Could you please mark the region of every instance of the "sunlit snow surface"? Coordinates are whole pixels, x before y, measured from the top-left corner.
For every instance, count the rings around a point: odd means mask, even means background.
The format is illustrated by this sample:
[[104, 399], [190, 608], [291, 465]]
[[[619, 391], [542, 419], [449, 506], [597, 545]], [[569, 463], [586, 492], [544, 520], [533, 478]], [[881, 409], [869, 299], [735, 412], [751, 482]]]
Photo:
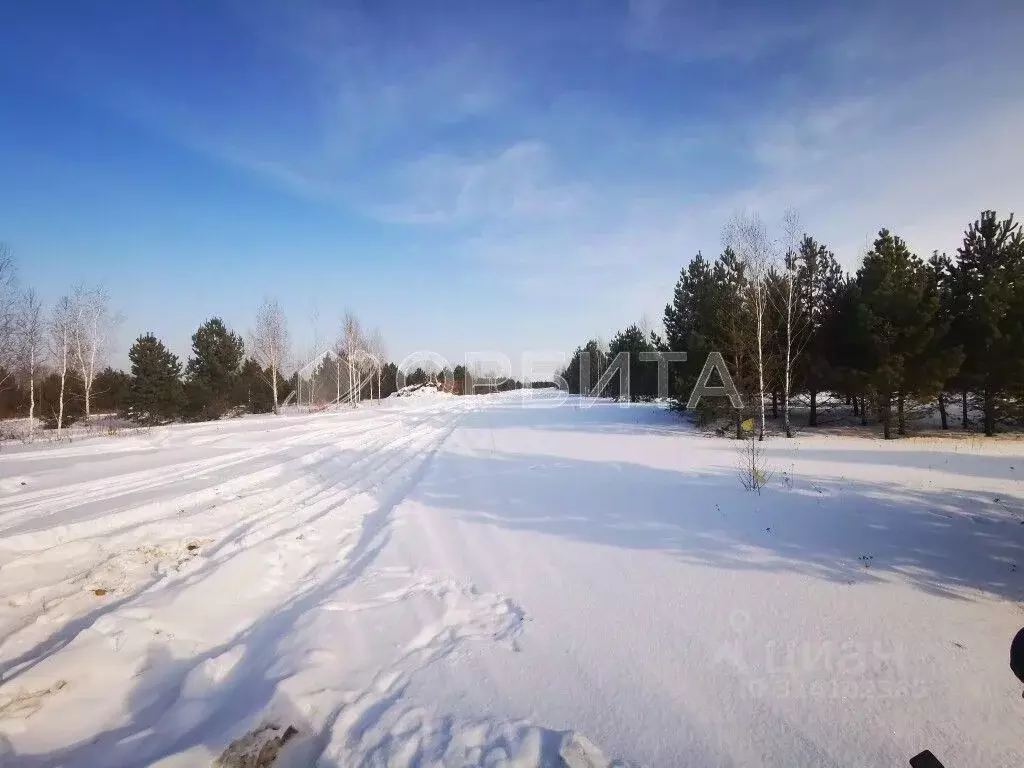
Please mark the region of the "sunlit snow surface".
[[1024, 765], [1024, 701], [1008, 667], [1008, 641], [1023, 623], [1024, 451], [1017, 442], [961, 439], [882, 441], [829, 435], [766, 442], [771, 481], [760, 496], [742, 490], [735, 441], [704, 436], [656, 405], [622, 406], [516, 392], [490, 396], [403, 398], [341, 411], [174, 426], [66, 442], [3, 446], [0, 461], [0, 766], [205, 765], [254, 734], [298, 731], [280, 748], [279, 765], [599, 765], [605, 757], [654, 766], [896, 766], [928, 747], [951, 768]]

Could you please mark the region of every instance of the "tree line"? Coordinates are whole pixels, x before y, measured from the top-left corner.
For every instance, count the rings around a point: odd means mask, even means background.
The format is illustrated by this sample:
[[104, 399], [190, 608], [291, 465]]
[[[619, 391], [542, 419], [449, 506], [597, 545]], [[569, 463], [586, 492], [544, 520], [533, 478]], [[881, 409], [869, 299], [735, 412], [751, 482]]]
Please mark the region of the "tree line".
[[[294, 354], [286, 319], [277, 301], [265, 298], [246, 341], [217, 317], [208, 318], [192, 335], [191, 355], [183, 362], [152, 332], [141, 334], [129, 349], [130, 372], [117, 370], [106, 364], [121, 317], [112, 311], [108, 294], [101, 288], [76, 287], [46, 311], [35, 290], [19, 290], [14, 262], [8, 248], [0, 246], [0, 418], [27, 417], [30, 435], [38, 421], [60, 434], [65, 427], [98, 413], [115, 413], [138, 424], [151, 425], [180, 420], [211, 420], [230, 414], [275, 412], [286, 402], [314, 405], [386, 397], [397, 389], [397, 365], [385, 361], [386, 349], [378, 331], [366, 333], [353, 313], [346, 313], [336, 341], [317, 358], [308, 360]], [[325, 390], [325, 368], [332, 372], [331, 393]]]
[[[963, 429], [977, 428], [991, 436], [1001, 427], [1024, 425], [1024, 236], [1012, 213], [1004, 218], [989, 209], [967, 226], [955, 256], [935, 251], [926, 259], [914, 254], [901, 237], [883, 228], [853, 273], [845, 271], [828, 245], [800, 231], [788, 216], [783, 237], [772, 239], [760, 218], [738, 217], [726, 228], [722, 253], [712, 260], [699, 253], [682, 269], [664, 313], [664, 337], [633, 325], [617, 333], [607, 346], [595, 339], [576, 349], [564, 374], [571, 391], [580, 391], [580, 365], [590, 368], [590, 390], [617, 352], [630, 351], [631, 398], [653, 398], [657, 385], [656, 364], [639, 362], [638, 352], [660, 350], [687, 352], [688, 360], [672, 365], [671, 386], [675, 405], [682, 410], [710, 351], [721, 352], [744, 403], [736, 409], [725, 399], [702, 399], [696, 414], [704, 422], [728, 416], [740, 437], [743, 423], [753, 419], [758, 436], [763, 438], [770, 413], [787, 435], [792, 435], [791, 407], [795, 402], [807, 408], [806, 425], [818, 426], [822, 400], [847, 405], [863, 425], [880, 424], [885, 438], [905, 434], [911, 411], [937, 410], [942, 428], [948, 429], [955, 408]], [[617, 396], [617, 377], [599, 394]]]

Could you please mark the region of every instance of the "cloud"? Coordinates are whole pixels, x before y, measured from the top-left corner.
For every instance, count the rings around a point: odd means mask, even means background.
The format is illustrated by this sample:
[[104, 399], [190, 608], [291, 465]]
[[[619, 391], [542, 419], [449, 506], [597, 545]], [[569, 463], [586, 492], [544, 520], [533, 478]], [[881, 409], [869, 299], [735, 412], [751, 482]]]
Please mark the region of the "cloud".
[[540, 142], [523, 140], [488, 156], [472, 158], [451, 154], [432, 154], [416, 159], [398, 170], [391, 201], [373, 208], [381, 219], [399, 223], [459, 224], [477, 221], [538, 220], [566, 217], [579, 210], [584, 192], [581, 186], [556, 178], [548, 147]]
[[[445, 237], [442, 248], [459, 266], [491, 271], [525, 300], [571, 290], [580, 310], [604, 306], [609, 316], [642, 311], [657, 314], [680, 267], [699, 249], [716, 253], [722, 225], [736, 209], [758, 209], [769, 222], [796, 205], [810, 231], [835, 246], [851, 268], [866, 238], [883, 225], [900, 231], [920, 250], [955, 247], [959, 232], [981, 207], [1007, 205], [1024, 198], [1024, 156], [1018, 139], [1024, 126], [1024, 57], [1013, 35], [1022, 14], [1012, 3], [965, 26], [957, 13], [921, 15], [918, 8], [875, 2], [786, 13], [759, 3], [707, 3], [690, 0], [635, 0], [615, 6], [568, 3], [576, 12], [532, 18], [524, 4], [458, 3], [459, 23], [444, 23], [427, 4], [380, 5], [300, 1], [288, 4], [239, 2], [236, 11], [267, 69], [259, 83], [217, 83], [236, 99], [225, 104], [202, 102], [191, 92], [156, 88], [121, 61], [107, 69], [122, 81], [109, 101], [195, 149], [293, 193], [353, 211], [416, 236], [422, 230]], [[229, 76], [211, 69], [210, 80]]]

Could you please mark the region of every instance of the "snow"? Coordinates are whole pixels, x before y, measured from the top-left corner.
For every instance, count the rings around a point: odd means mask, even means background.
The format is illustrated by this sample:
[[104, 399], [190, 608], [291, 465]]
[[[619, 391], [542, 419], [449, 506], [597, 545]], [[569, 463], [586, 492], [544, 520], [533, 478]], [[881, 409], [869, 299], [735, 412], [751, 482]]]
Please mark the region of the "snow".
[[256, 754], [279, 765], [607, 765], [610, 758], [654, 766], [893, 766], [928, 747], [949, 767], [1024, 765], [1024, 700], [1008, 666], [1008, 642], [1023, 623], [1024, 447], [1019, 442], [948, 439], [883, 441], [832, 435], [769, 440], [764, 446], [772, 478], [760, 496], [741, 489], [736, 442], [700, 434], [658, 405], [621, 406], [529, 391], [486, 396], [393, 398], [376, 407], [163, 427], [65, 442], [4, 447], [0, 467], [0, 765], [41, 766], [258, 764]]

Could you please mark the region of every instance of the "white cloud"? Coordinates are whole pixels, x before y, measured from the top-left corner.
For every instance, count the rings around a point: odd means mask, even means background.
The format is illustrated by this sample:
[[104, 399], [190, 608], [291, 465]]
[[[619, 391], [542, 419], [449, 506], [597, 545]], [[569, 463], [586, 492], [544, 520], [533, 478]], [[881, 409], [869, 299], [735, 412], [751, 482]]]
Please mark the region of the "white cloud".
[[540, 142], [522, 141], [488, 156], [472, 158], [449, 154], [430, 154], [415, 160], [398, 170], [396, 183], [391, 186], [393, 199], [372, 209], [384, 219], [401, 223], [465, 223], [480, 220], [552, 219], [572, 214], [580, 209], [582, 188], [567, 181], [556, 179], [548, 147]]

